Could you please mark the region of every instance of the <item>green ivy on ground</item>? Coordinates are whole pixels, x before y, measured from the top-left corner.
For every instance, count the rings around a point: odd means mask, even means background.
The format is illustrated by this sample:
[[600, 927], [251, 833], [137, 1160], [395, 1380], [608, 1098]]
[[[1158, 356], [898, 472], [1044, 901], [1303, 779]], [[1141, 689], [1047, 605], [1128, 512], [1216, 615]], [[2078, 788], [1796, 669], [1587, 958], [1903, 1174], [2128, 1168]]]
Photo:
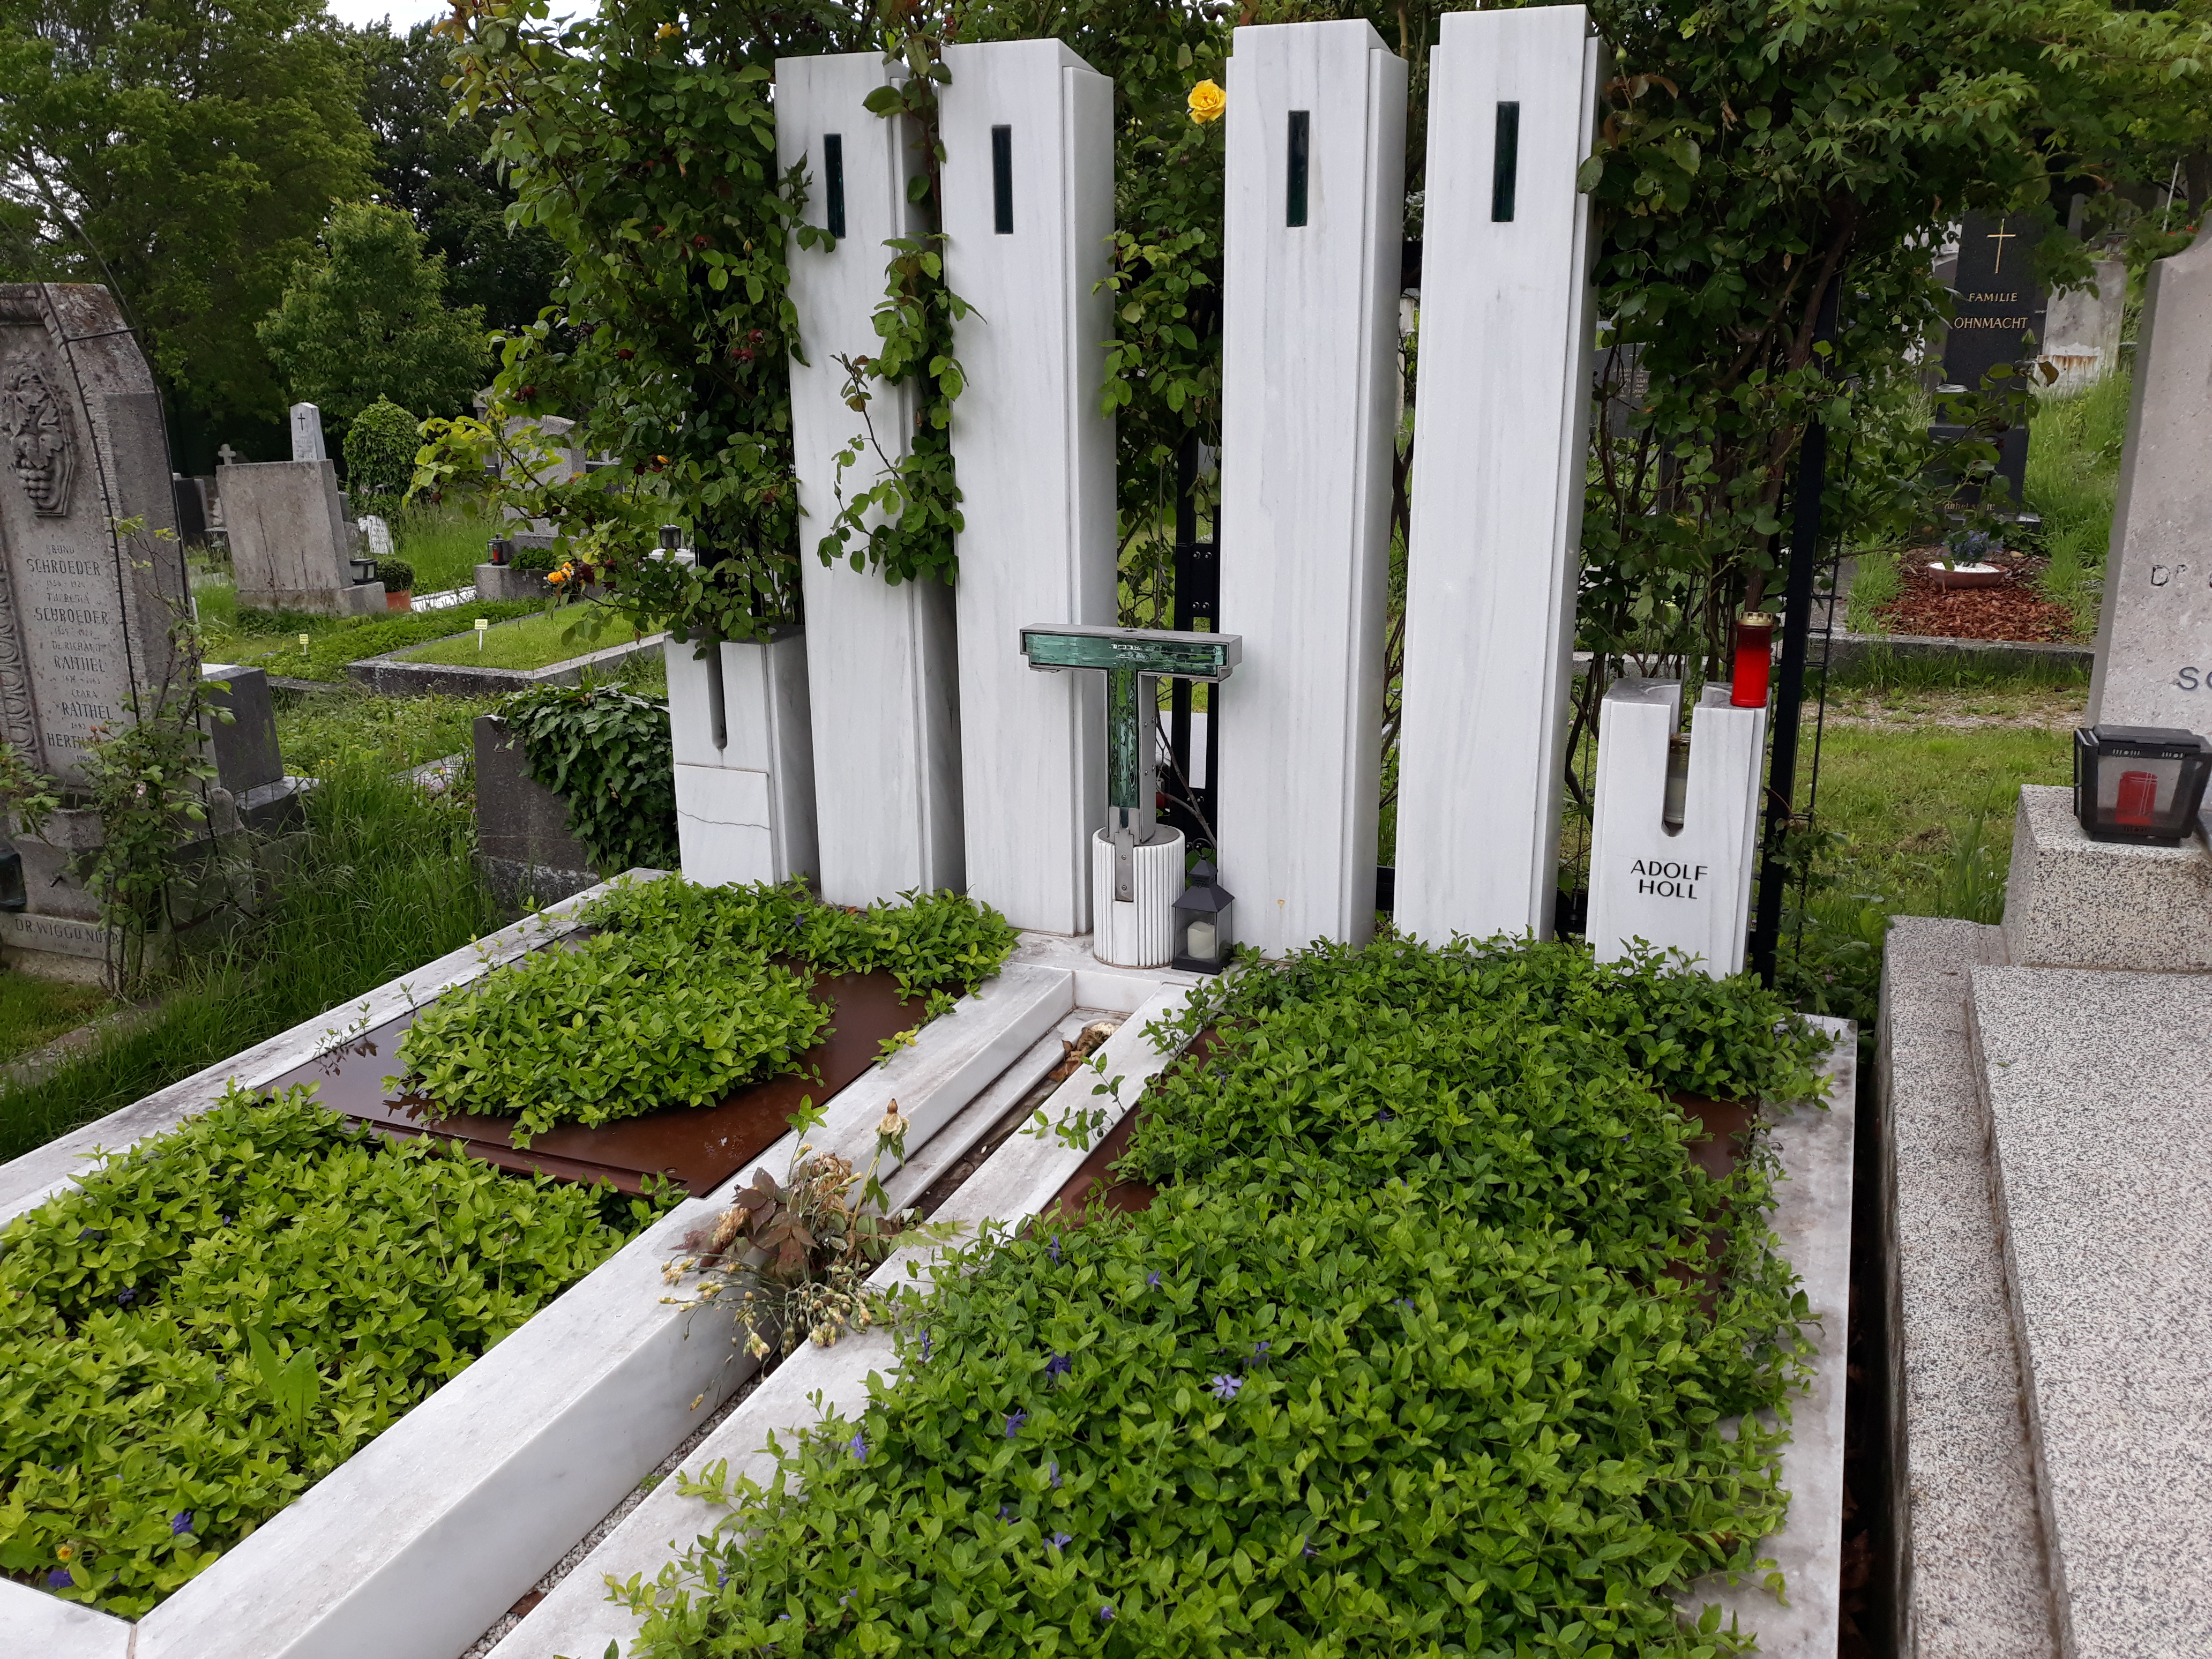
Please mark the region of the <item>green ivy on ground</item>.
[[0, 1234], [0, 1567], [13, 1578], [130, 1619], [147, 1613], [619, 1248], [674, 1200], [506, 1175], [441, 1142], [386, 1140], [314, 1104], [309, 1087], [269, 1100], [233, 1090], [215, 1109], [106, 1163]]
[[402, 1082], [448, 1109], [518, 1117], [517, 1145], [564, 1121], [594, 1125], [672, 1107], [710, 1105], [746, 1083], [802, 1069], [802, 1054], [826, 1033], [831, 1011], [808, 994], [813, 976], [888, 970], [908, 995], [927, 995], [933, 1017], [997, 970], [1018, 937], [997, 913], [951, 893], [918, 896], [854, 912], [818, 903], [797, 880], [776, 886], [705, 887], [672, 878], [622, 886], [583, 914], [595, 933], [574, 948], [540, 951], [430, 1005], [404, 1035], [399, 1052]]
[[1122, 1167], [1165, 1183], [1150, 1210], [986, 1240], [902, 1309], [896, 1382], [873, 1382], [866, 1411], [794, 1438], [769, 1489], [710, 1469], [698, 1488], [736, 1501], [732, 1525], [629, 1596], [650, 1614], [632, 1659], [688, 1659], [763, 1651], [866, 1656], [939, 1648], [977, 1655], [1707, 1655], [1741, 1645], [1711, 1618], [1686, 1627], [1671, 1595], [1708, 1571], [1762, 1572], [1762, 1542], [1784, 1519], [1778, 1426], [1803, 1374], [1805, 1301], [1765, 1224], [1775, 1170], [1758, 1146], [1726, 1180], [1710, 1177], [1688, 1156], [1694, 1129], [1662, 1092], [1684, 1082], [1808, 1092], [1822, 1038], [1749, 983], [1671, 978], [1654, 959], [1601, 968], [1571, 945], [1382, 942], [1362, 951], [1322, 950], [1220, 984], [1173, 1031], [1212, 1034], [1146, 1092], [1146, 1115]]

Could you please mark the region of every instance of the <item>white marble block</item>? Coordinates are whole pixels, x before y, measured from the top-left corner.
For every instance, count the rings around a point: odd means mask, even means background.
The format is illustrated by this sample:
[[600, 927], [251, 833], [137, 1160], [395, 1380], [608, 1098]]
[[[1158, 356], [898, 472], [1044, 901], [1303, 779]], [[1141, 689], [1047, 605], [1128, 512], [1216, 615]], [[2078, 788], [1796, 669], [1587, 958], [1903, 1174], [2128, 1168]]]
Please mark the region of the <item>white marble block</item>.
[[1099, 960], [1110, 965], [1139, 968], [1167, 967], [1175, 955], [1174, 903], [1185, 886], [1185, 840], [1180, 830], [1164, 830], [1152, 842], [1136, 846], [1132, 851], [1133, 898], [1115, 899], [1115, 848], [1105, 830], [1094, 831], [1091, 851], [1093, 902], [1097, 921], [1094, 951]]
[[876, 446], [842, 475], [848, 494], [872, 485], [886, 459], [902, 459], [915, 415], [912, 389], [876, 384], [866, 422], [843, 401], [846, 371], [837, 360], [873, 355], [878, 343], [871, 319], [884, 294], [888, 240], [920, 234], [922, 222], [906, 198], [906, 179], [919, 166], [908, 123], [869, 113], [863, 100], [895, 76], [878, 52], [778, 60], [775, 100], [779, 167], [805, 164], [809, 181], [805, 222], [840, 236], [830, 250], [789, 246], [790, 288], [805, 361], [790, 363], [795, 463], [803, 514], [800, 535], [822, 896], [831, 902], [859, 906], [909, 890], [964, 887], [957, 663], [953, 590], [941, 581], [887, 583], [881, 572], [823, 562], [816, 550], [839, 512], [837, 455], [872, 425]]
[[720, 642], [703, 661], [692, 643], [665, 645], [682, 872], [689, 880], [711, 885], [776, 881], [813, 873], [817, 854], [816, 809], [805, 629], [778, 626], [765, 642]]
[[1587, 934], [1600, 962], [1620, 959], [1633, 939], [1686, 952], [1717, 978], [1741, 971], [1758, 843], [1758, 812], [1767, 710], [1731, 707], [1725, 685], [1707, 685], [1692, 714], [1688, 769], [1680, 828], [1671, 833], [1664, 822], [1669, 739], [1678, 729], [1681, 689], [1679, 682], [1623, 678], [1608, 688], [1601, 704]]
[[1114, 424], [1098, 408], [1111, 301], [1097, 289], [1109, 270], [1107, 240], [1114, 227], [1111, 84], [1057, 40], [952, 46], [945, 54], [952, 80], [941, 92], [946, 280], [975, 309], [957, 328], [957, 350], [968, 374], [951, 427], [965, 527], [958, 538], [957, 611], [960, 747], [968, 893], [1026, 929], [1072, 935], [1091, 930], [1089, 840], [1105, 816], [1103, 688], [1096, 674], [1031, 674], [1019, 649], [1023, 625], [1058, 623], [1110, 625], [1116, 621]]
[[1407, 69], [1364, 21], [1239, 27], [1228, 84], [1220, 627], [1243, 635], [1243, 661], [1235, 678], [1212, 690], [1223, 723], [1216, 820], [1222, 881], [1239, 894], [1239, 937], [1277, 957], [1320, 937], [1364, 943], [1374, 924], [1390, 481], [1395, 417]]
[[1576, 190], [1576, 170], [1590, 151], [1604, 51], [1580, 5], [1447, 14], [1433, 58], [1419, 323], [1419, 423], [1413, 474], [1394, 921], [1401, 932], [1431, 939], [1553, 930], [1590, 395], [1589, 198]]

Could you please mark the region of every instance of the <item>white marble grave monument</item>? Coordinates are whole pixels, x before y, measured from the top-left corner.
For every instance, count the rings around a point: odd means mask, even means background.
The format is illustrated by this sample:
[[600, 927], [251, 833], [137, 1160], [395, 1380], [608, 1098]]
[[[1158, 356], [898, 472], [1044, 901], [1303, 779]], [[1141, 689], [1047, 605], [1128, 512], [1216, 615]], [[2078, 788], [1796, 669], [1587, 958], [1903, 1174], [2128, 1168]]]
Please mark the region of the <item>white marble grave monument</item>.
[[295, 461], [321, 462], [328, 459], [319, 408], [312, 403], [301, 402], [292, 405], [289, 410], [292, 457]]
[[951, 441], [963, 499], [956, 599], [967, 892], [1024, 928], [1070, 935], [1091, 930], [1090, 839], [1104, 814], [1103, 708], [1097, 675], [1031, 676], [1019, 651], [1019, 629], [1033, 623], [1111, 624], [1116, 621], [1115, 424], [1098, 406], [1111, 302], [1101, 291], [1114, 224], [1112, 85], [1058, 40], [954, 45], [945, 54], [952, 79], [940, 92], [946, 283], [975, 308], [955, 330], [967, 387], [952, 409]]
[[1374, 924], [1390, 481], [1397, 391], [1396, 358], [1407, 69], [1364, 20], [1237, 28], [1228, 78], [1220, 623], [1244, 639], [1243, 667], [1214, 694], [1222, 724], [1217, 817], [1222, 882], [1238, 894], [1240, 939], [1278, 956], [1322, 937], [1364, 944]]
[[816, 805], [805, 629], [786, 626], [772, 628], [764, 641], [709, 643], [702, 658], [698, 645], [669, 641], [663, 646], [667, 672], [680, 856], [685, 878], [708, 885], [779, 881], [814, 872], [817, 855]]
[[1708, 684], [1692, 714], [1686, 776], [1675, 774], [1679, 818], [1669, 809], [1669, 746], [1680, 726], [1680, 683], [1628, 678], [1609, 686], [1601, 704], [1586, 934], [1600, 962], [1619, 960], [1633, 940], [1682, 951], [1716, 978], [1741, 971], [1758, 842], [1758, 811], [1767, 709], [1733, 708], [1726, 685]]
[[2212, 238], [2201, 232], [2190, 249], [2150, 266], [2097, 642], [2087, 723], [2174, 728], [2212, 735], [2212, 547], [2205, 531], [2212, 522]]
[[907, 122], [870, 113], [863, 101], [894, 74], [878, 52], [778, 60], [775, 103], [779, 168], [804, 164], [809, 180], [805, 221], [837, 239], [829, 249], [789, 245], [790, 290], [805, 360], [790, 363], [795, 466], [802, 514], [799, 549], [814, 744], [820, 892], [829, 902], [859, 905], [914, 889], [961, 889], [965, 883], [954, 592], [938, 580], [888, 582], [878, 569], [855, 570], [843, 558], [826, 565], [816, 550], [839, 513], [837, 456], [865, 430], [877, 445], [842, 476], [850, 489], [866, 489], [884, 461], [903, 459], [915, 416], [912, 389], [877, 384], [866, 422], [845, 403], [846, 360], [872, 355], [877, 340], [871, 319], [884, 292], [887, 240], [919, 234], [924, 227], [905, 187], [920, 162]]
[[1418, 399], [1420, 422], [1413, 471], [1394, 921], [1403, 933], [1428, 939], [1552, 932], [1589, 412], [1592, 247], [1588, 197], [1577, 190], [1576, 170], [1590, 152], [1606, 56], [1580, 5], [1447, 14], [1431, 64]]

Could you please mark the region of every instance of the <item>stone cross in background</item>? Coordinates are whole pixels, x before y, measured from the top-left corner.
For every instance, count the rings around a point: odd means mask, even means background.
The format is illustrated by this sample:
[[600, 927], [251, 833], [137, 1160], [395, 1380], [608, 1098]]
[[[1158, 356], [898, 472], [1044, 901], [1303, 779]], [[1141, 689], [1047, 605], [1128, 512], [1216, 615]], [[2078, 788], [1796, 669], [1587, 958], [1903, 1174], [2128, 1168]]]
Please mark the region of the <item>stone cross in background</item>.
[[2088, 722], [2212, 732], [2212, 388], [2205, 368], [2212, 360], [2212, 241], [2201, 233], [2191, 249], [2151, 265], [2141, 325], [2136, 372], [2108, 558], [2094, 670], [2087, 716]]
[[289, 412], [293, 461], [321, 461], [328, 459], [319, 407], [305, 402], [291, 405]]
[[217, 453], [221, 465], [229, 465], [236, 464], [242, 459], [227, 441], [218, 448]]

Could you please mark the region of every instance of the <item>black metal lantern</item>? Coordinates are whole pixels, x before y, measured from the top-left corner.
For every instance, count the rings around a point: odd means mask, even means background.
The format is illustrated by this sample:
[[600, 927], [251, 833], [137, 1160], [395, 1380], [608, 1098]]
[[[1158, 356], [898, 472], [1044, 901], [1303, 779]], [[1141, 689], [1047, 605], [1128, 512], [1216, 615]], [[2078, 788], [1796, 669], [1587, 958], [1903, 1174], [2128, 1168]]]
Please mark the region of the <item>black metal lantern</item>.
[[376, 580], [377, 560], [372, 556], [354, 556], [349, 560], [356, 585], [368, 583]]
[[2113, 726], [2076, 729], [2074, 747], [2075, 813], [2085, 832], [2092, 840], [2175, 846], [2193, 831], [2212, 769], [2212, 744], [2185, 730]]
[[1191, 871], [1187, 887], [1173, 905], [1174, 968], [1182, 971], [1218, 974], [1227, 965], [1233, 937], [1233, 895], [1218, 884], [1214, 865], [1202, 860]]
[[504, 567], [508, 563], [511, 544], [506, 539], [495, 538], [488, 540], [487, 546], [489, 562], [495, 567]]

